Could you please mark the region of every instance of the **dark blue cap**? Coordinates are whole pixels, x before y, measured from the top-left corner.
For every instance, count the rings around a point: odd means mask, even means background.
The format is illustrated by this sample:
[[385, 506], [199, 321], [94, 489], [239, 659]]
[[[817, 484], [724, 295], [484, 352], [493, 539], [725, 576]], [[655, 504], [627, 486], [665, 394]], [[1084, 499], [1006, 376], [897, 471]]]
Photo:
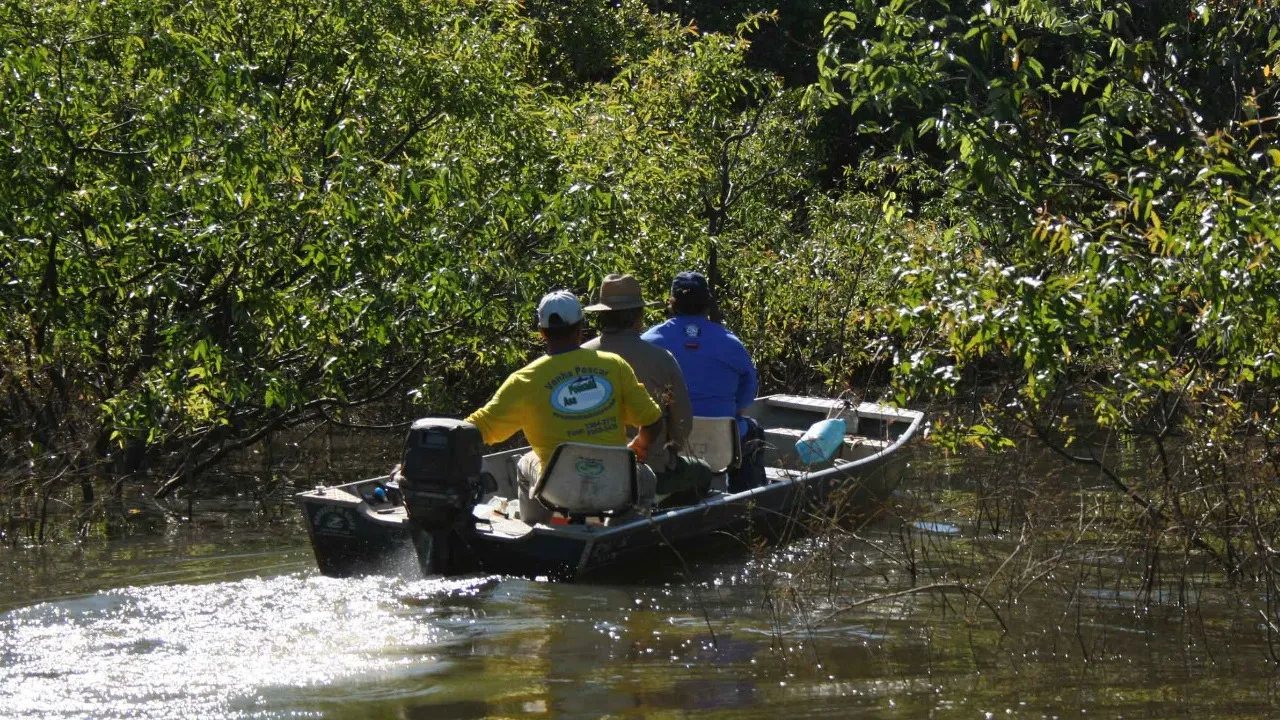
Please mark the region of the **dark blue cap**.
[[711, 296], [709, 286], [704, 275], [695, 271], [685, 271], [677, 274], [673, 280], [671, 287], [671, 296], [677, 298], [688, 297], [692, 299], [698, 298], [708, 300]]

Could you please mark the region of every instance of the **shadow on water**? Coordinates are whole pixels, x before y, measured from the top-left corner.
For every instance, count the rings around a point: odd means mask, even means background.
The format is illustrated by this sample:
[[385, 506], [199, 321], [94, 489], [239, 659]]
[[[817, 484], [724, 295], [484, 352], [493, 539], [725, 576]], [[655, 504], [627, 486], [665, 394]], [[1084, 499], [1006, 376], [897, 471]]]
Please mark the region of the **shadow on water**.
[[[414, 578], [411, 558], [401, 575], [340, 579], [318, 576], [298, 520], [251, 522], [235, 512], [207, 510], [200, 526], [174, 525], [95, 544], [7, 550], [0, 583], [0, 717], [426, 718], [765, 717], [1263, 717], [1276, 713], [1278, 682], [1249, 592], [1205, 582], [1190, 606], [1162, 605], [1132, 588], [1070, 580], [1084, 565], [1055, 566], [1063, 582], [1047, 581], [998, 606], [1008, 634], [983, 606], [946, 592], [901, 592], [956, 577], [967, 562], [976, 567], [1014, 551], [1016, 539], [958, 519], [882, 520], [848, 531], [768, 547], [721, 535], [676, 559], [659, 553], [586, 584], [569, 585], [498, 577]], [[910, 501], [942, 506], [984, 469], [957, 459], [922, 457], [904, 484]], [[1122, 549], [1096, 553], [1090, 572], [1108, 572], [1130, 562]], [[915, 538], [918, 549], [907, 572], [903, 538]]]

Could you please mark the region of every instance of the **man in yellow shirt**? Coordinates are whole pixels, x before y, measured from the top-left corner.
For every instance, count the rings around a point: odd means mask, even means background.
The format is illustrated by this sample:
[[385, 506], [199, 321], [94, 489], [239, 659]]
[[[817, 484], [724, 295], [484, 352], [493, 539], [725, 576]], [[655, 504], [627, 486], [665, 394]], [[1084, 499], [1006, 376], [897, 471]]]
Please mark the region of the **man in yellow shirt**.
[[[575, 295], [562, 289], [543, 296], [536, 312], [540, 333], [546, 345], [546, 354], [510, 375], [486, 405], [465, 418], [479, 429], [486, 444], [496, 444], [522, 430], [533, 450], [518, 461], [517, 481], [524, 488], [530, 488], [541, 474], [541, 468], [561, 442], [577, 442], [631, 447], [642, 464], [647, 457], [647, 450], [662, 431], [662, 412], [625, 360], [613, 353], [582, 348], [583, 310]], [[642, 503], [652, 500], [653, 473], [640, 471]], [[639, 428], [637, 436], [628, 444], [626, 429], [628, 425]]]

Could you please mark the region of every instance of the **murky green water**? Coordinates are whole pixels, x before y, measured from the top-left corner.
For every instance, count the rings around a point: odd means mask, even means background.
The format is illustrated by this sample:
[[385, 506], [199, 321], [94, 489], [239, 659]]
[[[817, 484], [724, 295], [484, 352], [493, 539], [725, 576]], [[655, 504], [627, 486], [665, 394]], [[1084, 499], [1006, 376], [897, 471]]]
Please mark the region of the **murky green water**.
[[[259, 718], [706, 717], [1031, 718], [1054, 717], [1223, 718], [1276, 716], [1280, 711], [1280, 683], [1253, 590], [1229, 588], [1207, 576], [1192, 589], [1193, 603], [1147, 602], [1135, 589], [1113, 581], [1133, 559], [1115, 548], [1085, 564], [1056, 565], [1014, 602], [995, 602], [1008, 634], [987, 609], [944, 587], [834, 612], [865, 598], [961, 577], [972, 543], [990, 529], [931, 521], [910, 528], [889, 519], [859, 529], [858, 538], [821, 536], [755, 551], [724, 547], [690, 557], [692, 578], [668, 566], [646, 569], [643, 579], [626, 584], [565, 585], [495, 577], [444, 579], [386, 577], [334, 580], [315, 573], [303, 529], [295, 522], [252, 522], [247, 507], [199, 522], [103, 543], [0, 551], [0, 717]], [[923, 457], [917, 461], [903, 489], [925, 496], [967, 485], [969, 466]], [[915, 581], [905, 569], [903, 537], [915, 538]], [[1013, 535], [983, 541], [1013, 549]]]

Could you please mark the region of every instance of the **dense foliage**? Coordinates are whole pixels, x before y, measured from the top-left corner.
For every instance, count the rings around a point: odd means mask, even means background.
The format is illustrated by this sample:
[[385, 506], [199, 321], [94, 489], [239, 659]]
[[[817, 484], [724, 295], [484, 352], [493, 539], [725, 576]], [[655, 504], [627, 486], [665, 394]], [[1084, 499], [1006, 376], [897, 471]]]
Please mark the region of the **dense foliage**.
[[[969, 439], [996, 445], [1021, 427], [1072, 457], [1094, 463], [1159, 522], [1182, 526], [1188, 539], [1233, 567], [1233, 541], [1266, 549], [1274, 511], [1257, 512], [1253, 471], [1233, 477], [1225, 461], [1248, 438], [1262, 438], [1265, 462], [1273, 463], [1280, 318], [1280, 207], [1276, 206], [1280, 173], [1280, 8], [1269, 2], [952, 2], [905, 0], [881, 4], [867, 0], [829, 18], [817, 101], [849, 108], [875, 146], [910, 157], [921, 172], [935, 172], [947, 207], [945, 229], [895, 258], [903, 284], [901, 303], [882, 316], [900, 342], [899, 368], [906, 388], [953, 393], [986, 369], [1000, 392], [981, 408], [982, 422], [961, 429]], [[1073, 449], [1081, 399], [1086, 419], [1153, 448], [1154, 474], [1122, 473], [1096, 448]], [[1169, 442], [1176, 436], [1188, 456], [1172, 459]]]
[[[258, 3], [131, 0], [93, 5], [49, 0], [0, 8], [0, 135], [8, 146], [0, 195], [0, 459], [17, 508], [91, 472], [120, 478], [150, 467], [169, 488], [291, 428], [364, 419], [394, 423], [410, 412], [462, 413], [533, 352], [531, 305], [550, 286], [569, 286], [586, 297], [607, 271], [631, 270], [655, 298], [679, 268], [712, 270], [729, 324], [745, 338], [761, 369], [764, 388], [864, 392], [891, 367], [901, 402], [990, 390], [973, 420], [939, 426], [938, 439], [1000, 447], [1020, 431], [1098, 467], [1157, 520], [1180, 523], [1207, 552], [1231, 555], [1245, 486], [1199, 482], [1228, 474], [1226, 456], [1275, 462], [1280, 295], [1277, 116], [1280, 112], [1280, 12], [1272, 2], [1103, 2], [1099, 0], [919, 0], [763, 3], [446, 0]], [[1156, 475], [1125, 474], [1076, 436], [1077, 419], [1154, 448]], [[1183, 478], [1220, 494], [1187, 519]], [[1166, 441], [1178, 435], [1183, 453], [1173, 461]], [[1236, 528], [1210, 538], [1206, 526]]]
[[[807, 210], [807, 172], [816, 162], [796, 94], [743, 62], [749, 44], [741, 34], [703, 34], [630, 1], [616, 5], [461, 1], [342, 3], [178, 3], [134, 0], [93, 5], [46, 2], [0, 9], [4, 85], [0, 92], [0, 132], [6, 144], [0, 218], [0, 325], [1, 461], [24, 497], [58, 490], [32, 481], [92, 471], [118, 476], [152, 466], [181, 483], [232, 453], [293, 427], [348, 418], [353, 409], [380, 402], [402, 413], [406, 396], [433, 412], [456, 413], [479, 401], [532, 350], [532, 303], [552, 285], [587, 293], [607, 271], [631, 269], [658, 295], [676, 269], [704, 264], [712, 242], [724, 246], [722, 276], [735, 283], [778, 256], [795, 257], [794, 217]], [[795, 278], [772, 273], [749, 284], [758, 305]]]

